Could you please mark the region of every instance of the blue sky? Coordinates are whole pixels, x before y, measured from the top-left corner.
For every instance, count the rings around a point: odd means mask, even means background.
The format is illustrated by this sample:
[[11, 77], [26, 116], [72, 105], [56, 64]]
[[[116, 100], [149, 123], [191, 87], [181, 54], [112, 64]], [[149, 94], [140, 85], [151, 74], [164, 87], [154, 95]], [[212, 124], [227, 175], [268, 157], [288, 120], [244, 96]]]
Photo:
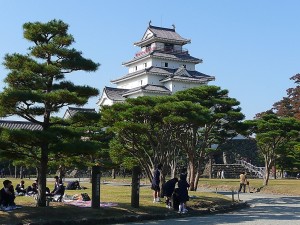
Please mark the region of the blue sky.
[[[81, 1], [61, 0], [42, 1], [28, 0], [24, 1], [10, 0], [2, 0], [0, 6], [0, 21], [1, 27], [0, 34], [0, 88], [4, 88], [3, 79], [8, 75], [2, 64], [4, 55], [8, 53], [26, 53], [28, 48], [31, 44], [23, 38], [22, 25], [26, 22], [47, 22], [53, 19], [60, 19], [70, 25], [69, 31], [74, 37], [76, 42], [73, 47], [83, 52], [84, 56], [102, 64], [96, 73], [87, 73], [79, 72], [66, 78], [77, 84], [85, 84], [98, 88], [101, 92], [104, 86], [114, 86], [109, 82], [127, 73], [127, 68], [122, 66], [122, 62], [130, 60], [139, 49], [132, 44], [141, 39], [151, 19], [153, 26], [171, 27], [175, 23], [176, 30], [182, 37], [191, 39], [191, 44], [185, 45], [192, 56], [203, 59], [203, 63], [196, 66], [198, 71], [215, 76], [217, 80], [210, 83], [229, 90], [230, 96], [235, 98], [241, 102], [242, 112], [246, 115], [246, 119], [252, 119], [256, 114], [272, 107], [273, 103], [282, 99], [286, 94], [286, 89], [294, 86], [293, 82], [288, 79], [300, 71], [299, 55], [300, 49], [300, 26], [299, 19], [300, 1], [285, 1], [279, 0], [267, 1], [257, 0], [247, 1], [229, 0], [209, 1], [199, 0], [181, 1], [177, 0], [127, 1], [112, 0], [108, 1], [92, 0]], [[92, 98], [86, 107], [97, 108], [96, 104], [97, 98]]]

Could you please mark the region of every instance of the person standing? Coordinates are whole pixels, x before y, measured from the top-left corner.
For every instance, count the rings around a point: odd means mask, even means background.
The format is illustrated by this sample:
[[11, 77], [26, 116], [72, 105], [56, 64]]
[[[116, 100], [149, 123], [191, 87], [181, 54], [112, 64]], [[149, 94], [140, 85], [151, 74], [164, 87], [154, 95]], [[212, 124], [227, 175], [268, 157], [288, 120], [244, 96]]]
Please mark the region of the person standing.
[[178, 182], [178, 191], [180, 206], [179, 204], [179, 209], [178, 213], [187, 213], [186, 202], [189, 201], [188, 190], [188, 189], [190, 186], [187, 181], [187, 174], [185, 173], [181, 173], [180, 176], [180, 180]]
[[52, 192], [51, 193], [57, 192], [55, 191], [58, 189], [59, 185], [59, 180], [60, 180], [58, 176], [54, 176], [55, 182], [54, 188]]
[[246, 186], [248, 181], [247, 180], [245, 172], [241, 172], [240, 177], [240, 184], [239, 191], [237, 192], [241, 192], [242, 188], [244, 193], [245, 193]]
[[4, 178], [5, 174], [5, 171], [3, 167], [0, 172], [1, 174], [1, 178]]
[[223, 169], [221, 172], [221, 179], [225, 179], [224, 173], [225, 173]]
[[161, 202], [160, 201], [160, 197], [159, 199], [160, 193], [160, 172], [162, 168], [162, 164], [158, 164], [154, 171], [152, 182], [151, 188], [153, 191], [153, 203]]

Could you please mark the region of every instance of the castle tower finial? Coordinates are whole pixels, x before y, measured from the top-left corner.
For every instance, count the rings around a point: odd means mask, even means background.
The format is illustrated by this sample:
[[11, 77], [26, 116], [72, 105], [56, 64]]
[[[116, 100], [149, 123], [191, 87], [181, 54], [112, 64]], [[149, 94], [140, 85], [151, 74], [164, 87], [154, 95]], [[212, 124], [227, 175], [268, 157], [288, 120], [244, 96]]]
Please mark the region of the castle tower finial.
[[175, 26], [176, 25], [172, 24], [173, 29], [175, 30]]
[[151, 22], [152, 22], [150, 19], [148, 26], [149, 24], [149, 28], [151, 26]]

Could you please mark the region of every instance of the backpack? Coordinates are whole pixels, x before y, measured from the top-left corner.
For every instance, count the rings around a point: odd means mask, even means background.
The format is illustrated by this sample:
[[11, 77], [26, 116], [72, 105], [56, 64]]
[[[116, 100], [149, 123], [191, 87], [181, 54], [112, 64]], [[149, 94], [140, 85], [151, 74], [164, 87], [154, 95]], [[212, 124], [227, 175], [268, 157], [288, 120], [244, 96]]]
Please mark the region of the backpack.
[[86, 193], [81, 193], [82, 199], [84, 201], [90, 201], [91, 200], [88, 194]]

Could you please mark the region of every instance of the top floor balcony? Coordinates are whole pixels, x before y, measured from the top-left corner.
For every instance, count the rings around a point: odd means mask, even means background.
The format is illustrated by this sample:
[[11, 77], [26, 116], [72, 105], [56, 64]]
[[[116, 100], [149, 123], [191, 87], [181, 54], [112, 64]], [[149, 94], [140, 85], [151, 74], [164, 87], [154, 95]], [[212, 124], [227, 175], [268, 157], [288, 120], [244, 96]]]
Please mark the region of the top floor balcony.
[[182, 49], [184, 48], [177, 50], [173, 49], [175, 48], [166, 47], [162, 48], [154, 47], [149, 47], [147, 48], [146, 49], [146, 50], [138, 52], [135, 55], [135, 57], [140, 57], [155, 51], [156, 52], [166, 53], [169, 54], [180, 54], [180, 53], [184, 54], [188, 54], [188, 50], [186, 49]]

